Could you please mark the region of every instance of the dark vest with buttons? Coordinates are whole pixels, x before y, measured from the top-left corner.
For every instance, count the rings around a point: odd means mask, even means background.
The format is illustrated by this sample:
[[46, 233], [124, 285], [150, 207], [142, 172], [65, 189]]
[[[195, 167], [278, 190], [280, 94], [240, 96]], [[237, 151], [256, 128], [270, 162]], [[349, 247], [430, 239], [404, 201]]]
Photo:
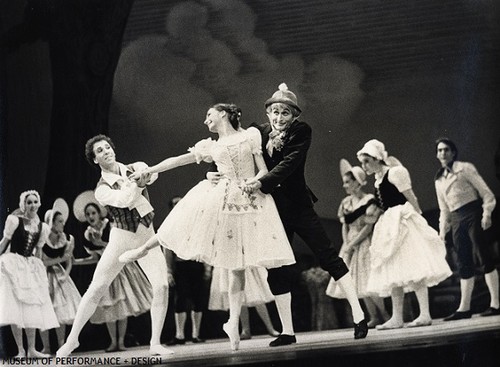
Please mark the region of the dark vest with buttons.
[[382, 180], [379, 186], [376, 190], [376, 195], [378, 204], [382, 209], [386, 210], [391, 207], [405, 204], [407, 201], [406, 197], [398, 190], [396, 186], [389, 181], [388, 176], [389, 171], [387, 171]]
[[33, 256], [33, 250], [39, 240], [41, 234], [42, 226], [41, 220], [38, 226], [38, 231], [30, 236], [30, 234], [24, 227], [24, 223], [22, 218], [18, 216], [19, 222], [18, 226], [13, 235], [11, 239], [10, 249], [12, 253], [15, 253], [25, 257]]
[[[135, 233], [140, 225], [138, 224], [142, 224], [146, 227], [149, 227], [151, 224], [154, 216], [154, 212], [152, 211], [147, 214], [143, 217], [140, 216], [138, 211], [134, 208], [131, 210], [127, 208], [120, 208], [108, 205], [106, 205], [106, 210], [107, 208], [109, 214], [112, 218], [111, 225], [114, 227], [118, 228]], [[142, 195], [149, 201], [149, 195], [146, 188], [142, 191]], [[101, 178], [97, 185], [97, 187], [100, 185], [109, 185]], [[120, 187], [117, 181], [116, 183], [109, 187], [113, 189], [119, 189]]]

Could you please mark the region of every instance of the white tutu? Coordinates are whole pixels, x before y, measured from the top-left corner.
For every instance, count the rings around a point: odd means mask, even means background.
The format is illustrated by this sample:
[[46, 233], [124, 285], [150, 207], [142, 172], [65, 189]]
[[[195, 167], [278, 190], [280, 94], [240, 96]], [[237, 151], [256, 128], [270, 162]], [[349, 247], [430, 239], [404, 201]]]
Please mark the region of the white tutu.
[[[250, 307], [254, 307], [257, 305], [268, 303], [274, 301], [274, 297], [267, 282], [267, 270], [263, 268], [250, 267], [245, 269], [245, 286], [243, 296], [243, 305]], [[228, 281], [229, 277], [227, 269], [219, 268], [215, 268], [213, 269], [208, 308], [210, 310], [229, 310], [228, 291]]]
[[438, 234], [414, 208], [408, 201], [407, 203], [390, 208], [383, 213], [375, 225], [370, 248], [371, 262], [371, 268], [367, 288], [369, 292], [384, 297], [389, 296], [393, 288], [402, 287], [405, 292], [413, 291], [415, 287], [424, 285], [428, 287], [434, 286], [453, 274], [446, 260], [446, 247]]
[[16, 325], [21, 328], [32, 328], [44, 330], [60, 327], [49, 295], [49, 285], [45, 267], [40, 259], [33, 256], [25, 257], [15, 253], [7, 253], [0, 256], [0, 325]]

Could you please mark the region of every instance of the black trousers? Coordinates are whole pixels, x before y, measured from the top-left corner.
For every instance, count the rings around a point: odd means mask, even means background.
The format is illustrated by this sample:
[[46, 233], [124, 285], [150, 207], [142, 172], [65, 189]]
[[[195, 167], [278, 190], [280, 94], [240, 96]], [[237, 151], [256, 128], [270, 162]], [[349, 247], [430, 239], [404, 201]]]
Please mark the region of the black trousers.
[[175, 313], [187, 312], [189, 309], [188, 304], [190, 300], [192, 303], [192, 311], [197, 312], [202, 312], [206, 307], [206, 303], [207, 303], [204, 290], [204, 266], [201, 262], [189, 261], [177, 261], [174, 274], [175, 286]]
[[476, 258], [477, 260], [477, 265], [481, 267], [484, 273], [489, 273], [495, 269], [494, 253], [491, 242], [487, 240], [487, 236], [481, 226], [482, 212], [482, 203], [479, 199], [463, 206], [450, 214], [452, 235], [454, 244], [454, 248], [457, 254], [458, 270], [461, 279], [469, 279], [475, 275]]
[[[295, 234], [299, 235], [316, 256], [322, 268], [327, 271], [336, 280], [340, 279], [348, 272], [348, 268], [342, 258], [339, 257], [338, 252], [333, 246], [324, 229], [317, 214], [312, 207], [293, 208], [288, 205], [283, 205], [279, 198], [275, 198], [282, 221], [290, 243], [291, 243]], [[293, 268], [295, 264], [278, 268], [268, 269], [268, 282], [271, 290], [274, 295], [278, 295], [290, 292], [292, 288], [293, 274]]]

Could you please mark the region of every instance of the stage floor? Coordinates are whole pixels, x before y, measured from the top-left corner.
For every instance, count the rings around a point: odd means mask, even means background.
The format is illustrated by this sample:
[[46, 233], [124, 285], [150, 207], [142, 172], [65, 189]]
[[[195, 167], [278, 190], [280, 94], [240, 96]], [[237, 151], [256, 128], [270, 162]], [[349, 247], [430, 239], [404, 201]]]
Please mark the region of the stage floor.
[[102, 365], [130, 366], [141, 365], [161, 365], [182, 367], [207, 366], [227, 366], [231, 365], [244, 366], [345, 366], [349, 367], [360, 366], [418, 366], [422, 367], [439, 366], [474, 366], [489, 367], [500, 366], [500, 316], [486, 317], [476, 316], [470, 319], [448, 322], [435, 320], [432, 326], [381, 331], [370, 330], [367, 339], [353, 340], [353, 329], [346, 329], [297, 333], [297, 344], [281, 347], [272, 348], [267, 345], [273, 338], [266, 336], [256, 336], [249, 340], [241, 341], [239, 351], [231, 351], [228, 339], [209, 340], [203, 344], [188, 344], [170, 347], [176, 354], [162, 357], [150, 357], [146, 346], [131, 348], [124, 352], [108, 353], [97, 351], [82, 353], [75, 353], [68, 359], [56, 361], [55, 357], [47, 361], [39, 361], [36, 365], [83, 365], [87, 366]]

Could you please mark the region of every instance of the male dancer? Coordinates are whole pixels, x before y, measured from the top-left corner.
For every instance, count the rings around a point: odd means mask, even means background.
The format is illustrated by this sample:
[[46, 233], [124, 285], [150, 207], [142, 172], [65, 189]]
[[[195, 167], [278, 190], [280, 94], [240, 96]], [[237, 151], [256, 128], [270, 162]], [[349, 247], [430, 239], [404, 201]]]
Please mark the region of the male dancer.
[[[101, 178], [98, 183], [95, 192], [96, 199], [107, 208], [113, 219], [109, 242], [95, 270], [91, 284], [84, 295], [78, 308], [72, 328], [66, 342], [57, 352], [58, 357], [66, 356], [79, 346], [78, 337], [83, 327], [95, 311], [99, 301], [105, 291], [121, 270], [124, 264], [118, 261], [119, 256], [128, 250], [136, 248], [146, 242], [154, 233], [152, 222], [154, 214], [145, 186], [156, 180], [157, 175], [142, 176], [138, 181], [132, 181], [127, 177], [136, 170], [144, 169], [147, 165], [141, 162], [125, 165], [115, 160], [114, 145], [110, 138], [104, 135], [97, 135], [87, 141], [85, 148], [86, 158], [91, 165], [98, 164], [101, 170]], [[156, 355], [172, 354], [174, 352], [161, 345], [160, 338], [168, 307], [168, 291], [167, 264], [159, 246], [138, 261], [152, 286], [153, 292], [153, 299], [151, 307], [152, 336], [150, 342], [150, 355]]]
[[[301, 110], [297, 103], [297, 96], [283, 83], [270, 99], [266, 101], [265, 105], [269, 123], [254, 125], [261, 132], [262, 138], [263, 155], [269, 172], [259, 180], [247, 181], [247, 191], [260, 190], [265, 193], [271, 193], [274, 199], [291, 244], [294, 233], [297, 233], [312, 250], [320, 262], [321, 267], [330, 273], [344, 291], [351, 306], [353, 315], [355, 339], [365, 338], [368, 332], [368, 328], [352, 279], [344, 262], [338, 255], [321, 224], [318, 216], [313, 208], [313, 201], [317, 200], [306, 185], [304, 172], [307, 153], [311, 143], [311, 126], [298, 120]], [[268, 270], [268, 281], [275, 300], [282, 325], [282, 334], [268, 345], [272, 347], [291, 344], [296, 342], [292, 319], [291, 302], [293, 265]]]

